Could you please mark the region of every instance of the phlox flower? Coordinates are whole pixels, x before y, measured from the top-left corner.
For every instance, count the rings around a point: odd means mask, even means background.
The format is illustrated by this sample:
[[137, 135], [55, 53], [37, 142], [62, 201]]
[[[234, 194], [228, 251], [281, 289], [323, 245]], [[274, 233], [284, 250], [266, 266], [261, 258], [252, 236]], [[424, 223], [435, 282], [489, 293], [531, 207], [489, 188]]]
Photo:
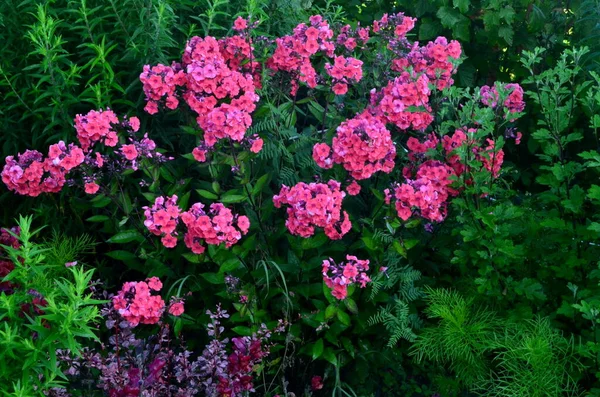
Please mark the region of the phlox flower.
[[314, 183], [308, 184], [301, 182], [290, 188], [284, 185], [278, 195], [273, 197], [274, 207], [279, 208], [283, 205], [288, 205], [287, 211], [288, 217], [285, 225], [292, 234], [307, 238], [315, 233], [315, 227], [322, 227], [326, 235], [332, 240], [341, 239], [352, 227], [347, 213], [341, 210], [341, 204], [346, 192], [340, 190], [340, 183], [331, 179], [327, 184], [321, 183]]
[[155, 277], [139, 282], [125, 282], [120, 292], [111, 299], [114, 307], [122, 317], [134, 327], [141, 323], [144, 324], [156, 324], [160, 319], [164, 311], [165, 303], [159, 295], [151, 295], [155, 292], [159, 292], [162, 288], [162, 283]]
[[248, 231], [250, 224], [249, 219], [245, 216], [234, 215], [232, 211], [220, 203], [212, 203], [208, 212], [204, 212], [204, 205], [200, 203], [195, 203], [189, 210], [181, 214], [181, 219], [187, 229], [184, 238], [184, 242], [191, 251], [196, 254], [202, 254], [205, 250], [204, 243], [214, 245], [220, 245], [222, 242], [228, 248], [237, 243]]
[[328, 288], [332, 288], [332, 295], [341, 301], [347, 297], [347, 287], [352, 284], [358, 284], [359, 288], [364, 288], [371, 280], [366, 273], [369, 269], [369, 260], [360, 260], [355, 256], [347, 255], [345, 264], [344, 262], [337, 264], [331, 258], [323, 261], [322, 268], [323, 279]]
[[390, 134], [381, 118], [365, 112], [345, 121], [336, 130], [336, 134], [333, 138], [331, 149], [325, 144], [317, 144], [313, 149], [313, 157], [316, 163], [323, 168], [330, 168], [334, 163], [341, 164], [355, 180], [369, 179], [375, 172], [380, 171], [387, 173], [391, 172], [394, 167], [394, 161], [396, 150]]

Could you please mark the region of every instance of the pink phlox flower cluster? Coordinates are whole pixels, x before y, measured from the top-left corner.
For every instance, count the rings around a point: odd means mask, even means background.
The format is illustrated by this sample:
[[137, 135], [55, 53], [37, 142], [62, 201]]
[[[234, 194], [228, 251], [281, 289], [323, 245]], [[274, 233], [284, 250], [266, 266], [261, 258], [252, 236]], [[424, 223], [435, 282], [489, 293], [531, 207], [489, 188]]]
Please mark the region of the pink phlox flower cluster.
[[160, 64], [154, 66], [146, 65], [143, 67], [143, 71], [140, 75], [140, 80], [142, 83], [147, 102], [145, 109], [149, 114], [154, 114], [158, 112], [158, 105], [165, 97], [164, 106], [169, 109], [173, 110], [177, 108], [179, 104], [177, 92], [177, 87], [183, 87], [186, 81], [184, 72], [179, 64], [173, 62], [172, 66], [168, 66]]
[[[412, 215], [414, 210], [419, 210], [421, 217], [431, 221], [442, 222], [446, 215], [447, 199], [457, 191], [450, 188], [453, 181], [452, 177], [456, 175], [451, 167], [441, 162], [432, 160], [428, 160], [419, 166], [416, 175], [414, 179], [409, 179], [404, 183], [395, 185], [393, 192], [393, 197], [396, 201], [395, 206], [398, 216], [405, 221], [409, 219]], [[389, 203], [392, 198], [391, 192], [386, 188], [386, 202]]]
[[[23, 153], [18, 155], [16, 161], [14, 156], [7, 156], [5, 165], [1, 174], [3, 183], [11, 190], [21, 195], [25, 195], [35, 197], [42, 193], [56, 193], [60, 191], [66, 182], [65, 177], [68, 170], [60, 165], [53, 164], [51, 158], [46, 158], [39, 152], [35, 150], [27, 150]], [[76, 153], [68, 153], [69, 159], [66, 163], [69, 166], [73, 165], [75, 161], [79, 161]]]
[[328, 288], [330, 288], [333, 296], [340, 300], [347, 298], [347, 289], [350, 284], [358, 284], [360, 288], [364, 288], [371, 280], [365, 271], [369, 271], [369, 260], [359, 260], [356, 256], [346, 255], [346, 262], [336, 264], [331, 258], [323, 261], [322, 268], [323, 279]]
[[120, 292], [112, 298], [112, 302], [114, 307], [122, 317], [134, 327], [140, 324], [155, 324], [160, 320], [165, 308], [165, 303], [159, 295], [152, 295], [162, 290], [162, 284], [157, 277], [152, 277], [145, 281], [137, 282], [125, 282]]
[[501, 149], [497, 149], [495, 141], [491, 139], [486, 139], [487, 146], [478, 152], [478, 160], [482, 162], [484, 168], [492, 173], [493, 177], [498, 177], [503, 163], [504, 157], [504, 151]]
[[460, 44], [456, 40], [449, 41], [444, 37], [439, 37], [433, 42], [429, 42], [425, 47], [419, 47], [417, 43], [413, 44], [410, 51], [406, 56], [393, 60], [392, 69], [399, 72], [403, 72], [411, 68], [415, 73], [428, 75], [429, 82], [435, 85], [438, 90], [442, 90], [450, 86], [454, 83], [452, 76], [456, 73], [457, 69], [455, 63], [460, 58], [462, 51]]
[[187, 231], [184, 237], [184, 242], [191, 251], [196, 254], [202, 254], [205, 250], [204, 242], [213, 245], [218, 245], [224, 242], [227, 248], [235, 244], [248, 232], [250, 225], [249, 219], [245, 216], [234, 215], [231, 210], [227, 208], [221, 203], [214, 203], [210, 205], [210, 211], [206, 212], [203, 210], [204, 205], [200, 203], [196, 203], [187, 211], [182, 213], [180, 217], [187, 228]]
[[83, 163], [85, 156], [83, 150], [74, 144], [65, 145], [64, 141], [59, 141], [59, 143], [50, 146], [49, 149], [48, 159], [51, 161], [52, 165], [58, 166], [64, 168], [67, 172]]
[[220, 51], [228, 67], [232, 70], [242, 73], [251, 73], [253, 82], [256, 89], [261, 89], [262, 87], [261, 64], [254, 60], [253, 53], [254, 49], [251, 44], [251, 39], [249, 36], [239, 35], [228, 37], [226, 37], [219, 40]]
[[365, 45], [368, 41], [370, 32], [369, 28], [363, 28], [359, 26], [356, 30], [353, 30], [350, 25], [344, 25], [340, 30], [335, 40], [336, 44], [341, 47], [343, 47], [348, 51], [352, 51], [360, 44]]
[[414, 137], [410, 137], [407, 141], [407, 148], [409, 149], [408, 156], [409, 160], [414, 162], [419, 160], [423, 158], [426, 153], [431, 150], [436, 149], [439, 143], [439, 140], [435, 134], [433, 133], [427, 136], [427, 139], [422, 142]]
[[[519, 84], [511, 83], [503, 85], [502, 89], [508, 93], [503, 105], [508, 111], [510, 113], [515, 113], [522, 112], [526, 106], [523, 98], [524, 94], [522, 87]], [[481, 101], [485, 105], [494, 108], [498, 105], [499, 95], [497, 87], [490, 87], [486, 85], [480, 88]]]
[[118, 143], [118, 137], [114, 125], [118, 124], [119, 120], [115, 113], [109, 109], [103, 110], [92, 110], [85, 115], [76, 115], [74, 122], [74, 126], [77, 132], [77, 136], [82, 149], [86, 152], [97, 142], [104, 143], [106, 146], [113, 147]]
[[315, 227], [323, 228], [326, 235], [333, 240], [340, 239], [352, 228], [347, 212], [342, 211], [342, 201], [345, 195], [341, 189], [341, 183], [331, 179], [327, 184], [321, 183], [312, 183], [308, 184], [301, 182], [292, 187], [282, 186], [278, 195], [273, 196], [274, 207], [279, 208], [283, 205], [288, 205], [287, 211], [288, 217], [286, 221], [286, 226], [291, 233], [306, 238], [312, 236], [315, 232]]
[[355, 83], [361, 80], [363, 76], [362, 69], [363, 62], [357, 59], [350, 57], [336, 56], [334, 59], [334, 64], [326, 63], [325, 68], [327, 74], [333, 78], [333, 92], [337, 95], [342, 95], [347, 92], [349, 83]]
[[413, 29], [417, 20], [416, 18], [407, 17], [402, 13], [400, 13], [389, 15], [385, 13], [380, 20], [375, 20], [373, 23], [373, 32], [378, 34], [393, 33], [395, 39], [400, 40], [405, 39], [407, 33]]
[[447, 156], [447, 161], [454, 170], [457, 175], [461, 175], [466, 170], [466, 166], [460, 156], [456, 154], [455, 150], [461, 146], [468, 145], [471, 152], [475, 155], [475, 159], [481, 162], [484, 168], [491, 173], [495, 178], [499, 175], [504, 158], [504, 150], [495, 148], [495, 141], [491, 139], [486, 139], [485, 147], [473, 137], [478, 130], [470, 127], [465, 134], [464, 129], [457, 129], [452, 136], [444, 136], [442, 144]]
[[164, 246], [168, 248], [174, 248], [177, 244], [177, 233], [176, 229], [179, 221], [181, 210], [177, 203], [178, 197], [174, 195], [170, 197], [156, 197], [153, 207], [143, 206], [145, 219], [144, 224], [151, 233], [157, 236], [162, 236], [161, 241]]
[[183, 62], [187, 75], [186, 91], [183, 96], [190, 108], [198, 114], [197, 122], [204, 131], [204, 140], [210, 148], [220, 139], [228, 137], [236, 141], [241, 141], [252, 122], [250, 114], [254, 111], [259, 98], [255, 91], [254, 80], [250, 74], [237, 71], [229, 67], [220, 49], [219, 42], [212, 37], [201, 38], [193, 37], [187, 44], [183, 58]]
[[326, 21], [320, 15], [310, 17], [310, 27], [303, 23], [298, 25], [294, 30], [294, 34], [282, 37], [276, 40], [276, 48], [273, 55], [268, 59], [266, 64], [268, 68], [274, 71], [283, 71], [291, 74], [292, 78], [292, 82], [291, 95], [296, 95], [298, 87], [298, 81], [304, 82], [311, 88], [315, 88], [317, 84], [317, 73], [312, 64], [310, 57], [321, 51], [328, 57], [334, 57], [335, 46], [332, 40], [333, 36], [333, 32]]
[[157, 158], [162, 161], [163, 155], [156, 151], [156, 145], [154, 141], [148, 137], [147, 132], [141, 140], [130, 138], [130, 143], [128, 144], [121, 145], [119, 151], [122, 157], [130, 163], [130, 167], [134, 170], [138, 169], [139, 158], [150, 158], [148, 159]]
[[157, 102], [166, 96], [165, 106], [170, 109], [177, 108], [180, 95], [192, 110], [198, 114], [197, 122], [204, 132], [204, 140], [207, 147], [212, 147], [219, 139], [230, 138], [238, 142], [242, 140], [246, 131], [252, 123], [251, 113], [255, 108], [259, 98], [255, 91], [256, 87], [260, 87], [260, 79], [255, 80], [250, 73], [255, 73], [256, 77], [260, 76], [260, 66], [256, 61], [252, 61], [252, 46], [243, 36], [233, 36], [219, 41], [210, 36], [203, 38], [195, 36], [187, 42], [181, 65], [175, 63], [170, 67], [162, 65], [152, 66], [146, 65], [140, 77], [143, 83], [147, 99], [146, 111], [154, 115], [158, 110]]
[[[430, 80], [424, 73], [417, 76], [404, 70], [401, 75], [388, 83], [380, 93], [372, 92], [374, 97], [370, 100], [377, 102], [375, 113], [384, 117], [387, 122], [392, 123], [402, 130], [406, 130], [410, 128], [417, 130], [423, 130], [429, 126], [433, 120], [429, 103], [430, 90], [428, 85]], [[421, 110], [411, 110], [410, 107], [419, 109]]]
[[375, 172], [380, 171], [387, 173], [391, 172], [394, 167], [394, 159], [396, 155], [396, 150], [390, 132], [380, 118], [365, 112], [352, 119], [344, 121], [337, 129], [332, 141], [332, 148], [325, 144], [317, 144], [313, 149], [313, 158], [318, 165], [323, 168], [331, 168], [334, 163], [343, 165], [353, 178], [359, 180], [370, 178]]

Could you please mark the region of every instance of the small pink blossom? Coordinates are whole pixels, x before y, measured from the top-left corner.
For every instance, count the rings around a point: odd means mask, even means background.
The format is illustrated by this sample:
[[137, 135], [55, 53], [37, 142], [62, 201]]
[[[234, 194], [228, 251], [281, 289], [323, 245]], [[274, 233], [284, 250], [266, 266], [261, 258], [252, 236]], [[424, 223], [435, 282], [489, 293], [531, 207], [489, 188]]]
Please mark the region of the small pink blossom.
[[85, 193], [89, 194], [93, 194], [97, 193], [100, 187], [99, 185], [94, 182], [90, 182], [85, 184]]
[[256, 153], [260, 152], [263, 146], [263, 141], [261, 138], [257, 138], [259, 139], [254, 140], [250, 149], [251, 152]]
[[134, 144], [131, 144], [127, 145], [123, 145], [121, 149], [122, 152], [126, 159], [131, 161], [136, 159], [138, 156], [138, 152]]
[[168, 311], [169, 313], [170, 314], [174, 316], [181, 316], [184, 312], [184, 304], [181, 302], [177, 302], [175, 303], [174, 303], [170, 306]]

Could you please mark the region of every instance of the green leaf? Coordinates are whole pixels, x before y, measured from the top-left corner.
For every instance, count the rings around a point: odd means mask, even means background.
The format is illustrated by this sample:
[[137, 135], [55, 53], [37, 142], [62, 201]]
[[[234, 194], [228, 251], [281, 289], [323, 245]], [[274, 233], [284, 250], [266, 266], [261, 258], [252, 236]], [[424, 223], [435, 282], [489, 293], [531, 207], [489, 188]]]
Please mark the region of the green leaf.
[[247, 197], [243, 195], [226, 195], [222, 197], [220, 201], [223, 203], [237, 203], [245, 201]]
[[246, 336], [250, 336], [253, 334], [252, 329], [246, 326], [237, 326], [232, 328], [232, 331], [238, 334], [239, 335]]
[[130, 242], [135, 241], [142, 241], [143, 237], [138, 231], [134, 230], [126, 230], [128, 231], [123, 231], [116, 234], [107, 240], [108, 243], [114, 243], [121, 244]]
[[510, 27], [505, 26], [501, 26], [498, 31], [498, 36], [504, 39], [509, 46], [512, 45], [513, 38], [514, 34], [514, 30]]
[[224, 274], [222, 273], [201, 273], [201, 276], [210, 283], [213, 284], [223, 284], [224, 282]]
[[314, 344], [312, 350], [312, 356], [313, 360], [315, 360], [320, 357], [323, 353], [324, 349], [324, 344], [323, 339], [319, 339]]
[[257, 194], [261, 192], [264, 186], [267, 182], [269, 180], [270, 174], [266, 174], [262, 176], [256, 181], [256, 182], [251, 192], [252, 196], [256, 196]]
[[120, 260], [123, 261], [128, 261], [137, 259], [136, 255], [128, 251], [120, 250], [114, 250], [116, 251], [111, 251], [105, 254], [108, 256], [114, 259]]
[[105, 207], [111, 203], [112, 201], [110, 198], [103, 195], [100, 195], [95, 197], [95, 198], [91, 200], [92, 206], [96, 208], [101, 208]]
[[336, 366], [338, 365], [336, 356], [332, 349], [328, 347], [328, 348], [324, 350], [323, 355], [322, 355], [324, 359], [331, 363], [332, 365]]
[[358, 313], [358, 307], [356, 303], [353, 299], [349, 298], [346, 298], [344, 301], [345, 306], [346, 306], [351, 313], [356, 314]]
[[343, 324], [347, 326], [349, 326], [351, 322], [350, 316], [348, 314], [341, 310], [338, 310], [337, 313], [337, 317], [339, 321]]
[[440, 28], [439, 23], [428, 18], [424, 18], [421, 23], [419, 30], [419, 40], [430, 40], [436, 38], [440, 32]]
[[458, 8], [461, 13], [463, 14], [467, 13], [470, 4], [470, 0], [453, 0], [453, 4], [454, 8]]
[[105, 215], [96, 215], [86, 219], [86, 221], [91, 222], [104, 222], [110, 220], [111, 218]]
[[212, 200], [216, 200], [219, 198], [218, 195], [215, 194], [206, 190], [200, 189], [196, 189], [196, 192], [201, 196], [208, 199]]
[[239, 259], [237, 258], [231, 258], [223, 263], [220, 267], [219, 272], [222, 273], [229, 273], [237, 269], [242, 265]]
[[303, 250], [307, 250], [314, 249], [320, 247], [325, 244], [329, 240], [327, 236], [323, 233], [320, 233], [306, 239], [302, 239], [302, 248]]
[[202, 261], [202, 255], [200, 255], [192, 253], [185, 253], [181, 255], [187, 260], [192, 263], [201, 263]]
[[331, 304], [326, 308], [325, 315], [325, 319], [328, 320], [335, 316], [337, 311], [337, 306]]

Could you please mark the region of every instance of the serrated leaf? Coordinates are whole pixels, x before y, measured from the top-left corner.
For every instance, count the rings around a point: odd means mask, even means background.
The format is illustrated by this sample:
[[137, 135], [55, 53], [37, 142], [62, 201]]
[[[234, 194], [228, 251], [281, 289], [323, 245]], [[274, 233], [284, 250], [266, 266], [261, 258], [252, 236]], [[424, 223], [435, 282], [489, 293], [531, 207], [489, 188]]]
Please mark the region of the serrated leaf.
[[470, 4], [470, 0], [453, 0], [453, 4], [454, 8], [458, 8], [461, 13], [463, 14], [467, 13]]

